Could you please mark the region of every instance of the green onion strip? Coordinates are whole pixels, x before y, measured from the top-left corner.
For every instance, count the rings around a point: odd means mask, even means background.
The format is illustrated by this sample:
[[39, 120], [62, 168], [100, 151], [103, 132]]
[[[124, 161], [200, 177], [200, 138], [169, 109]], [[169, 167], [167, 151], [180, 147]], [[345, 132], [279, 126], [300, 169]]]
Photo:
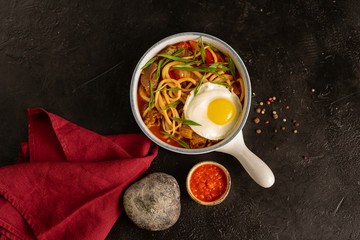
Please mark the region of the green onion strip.
[[172, 120], [179, 122], [183, 124], [187, 125], [202, 126], [198, 123], [194, 122], [195, 121], [180, 118], [170, 117]]
[[179, 139], [172, 135], [166, 132], [164, 132], [162, 131], [161, 133], [169, 137], [178, 143], [182, 146], [189, 149], [190, 148], [185, 142], [180, 139]]

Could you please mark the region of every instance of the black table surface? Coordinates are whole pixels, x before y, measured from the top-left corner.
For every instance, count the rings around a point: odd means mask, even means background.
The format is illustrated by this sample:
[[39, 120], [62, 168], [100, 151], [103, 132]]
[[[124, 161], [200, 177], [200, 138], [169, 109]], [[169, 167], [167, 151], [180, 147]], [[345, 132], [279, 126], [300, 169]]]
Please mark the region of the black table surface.
[[[131, 75], [138, 60], [149, 47], [163, 38], [176, 33], [193, 31], [211, 34], [230, 44], [240, 54], [248, 69], [252, 83], [253, 94], [250, 114], [243, 132], [247, 146], [270, 166], [276, 177], [276, 184], [268, 189], [261, 188], [252, 180], [234, 157], [216, 152], [200, 155], [183, 155], [161, 149], [147, 172], [165, 172], [175, 177], [180, 185], [182, 210], [178, 222], [168, 230], [157, 232], [146, 231], [135, 226], [123, 212], [109, 233], [106, 239], [353, 239], [360, 239], [360, 130], [359, 126], [360, 106], [359, 96], [360, 86], [360, 5], [357, 0], [343, 1], [259, 1], [79, 1], [24, 0], [24, 1], [0, 1], [0, 167], [16, 163], [20, 143], [27, 140], [26, 108], [41, 107], [81, 126], [104, 135], [141, 132], [132, 115], [129, 102], [129, 91]], [[188, 171], [195, 164], [206, 159], [219, 162], [229, 169], [232, 179], [232, 189], [223, 204], [212, 207], [201, 206], [191, 200], [186, 191], [185, 180]], [[263, 114], [256, 113], [254, 109], [265, 106], [267, 111]], [[277, 100], [269, 106], [265, 101], [274, 95]], [[270, 114], [275, 109], [280, 119], [274, 120]], [[261, 121], [257, 126], [252, 120], [258, 116]], [[255, 129], [262, 129], [262, 134], [256, 134]], [[293, 119], [301, 125], [294, 126]], [[260, 106], [262, 100], [266, 105]]]

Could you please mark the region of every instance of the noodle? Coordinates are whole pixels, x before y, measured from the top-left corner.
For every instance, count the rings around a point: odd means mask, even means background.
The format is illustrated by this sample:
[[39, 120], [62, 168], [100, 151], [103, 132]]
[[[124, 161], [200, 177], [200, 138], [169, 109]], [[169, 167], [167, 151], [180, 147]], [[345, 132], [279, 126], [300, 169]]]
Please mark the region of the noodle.
[[245, 94], [244, 85], [243, 80], [240, 78], [239, 78], [236, 80], [240, 82], [241, 90], [240, 102], [242, 102], [244, 98]]

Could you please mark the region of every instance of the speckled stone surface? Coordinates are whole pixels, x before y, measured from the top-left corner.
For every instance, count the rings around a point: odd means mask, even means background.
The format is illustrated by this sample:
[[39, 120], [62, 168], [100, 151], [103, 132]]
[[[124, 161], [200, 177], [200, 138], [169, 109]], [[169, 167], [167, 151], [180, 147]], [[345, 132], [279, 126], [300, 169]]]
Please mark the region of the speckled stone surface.
[[[27, 139], [26, 107], [42, 107], [79, 125], [102, 134], [141, 133], [132, 115], [129, 102], [129, 89], [132, 72], [138, 60], [149, 47], [161, 39], [172, 34], [187, 31], [203, 32], [214, 35], [231, 45], [240, 54], [248, 69], [253, 87], [252, 107], [248, 121], [243, 131], [246, 144], [272, 168], [277, 180], [271, 189], [263, 189], [253, 182], [234, 157], [216, 152], [203, 155], [186, 156], [160, 149], [148, 172], [164, 172], [175, 177], [180, 186], [182, 208], [180, 218], [174, 226], [164, 231], [152, 232], [138, 228], [123, 212], [106, 239], [255, 239], [260, 240], [297, 239], [360, 239], [360, 130], [359, 125], [360, 107], [360, 4], [358, 0], [334, 0], [324, 1], [306, 0], [284, 1], [257, 0], [231, 1], [150, 1], [90, 1], [8, 0], [0, 3], [0, 166], [15, 164], [18, 155], [19, 143]], [[225, 202], [213, 207], [205, 207], [194, 202], [187, 194], [185, 185], [186, 175], [193, 165], [204, 160], [218, 161], [230, 171], [233, 186]], [[260, 102], [276, 95], [277, 101], [268, 106], [264, 115], [255, 112]], [[280, 117], [276, 122], [270, 115], [274, 109]], [[300, 124], [295, 135], [294, 118]], [[259, 116], [261, 122], [255, 126], [253, 119]], [[261, 135], [254, 131], [261, 127]], [[280, 129], [274, 134], [274, 128]]]
[[127, 215], [135, 224], [141, 228], [152, 231], [159, 231], [168, 229], [175, 224], [179, 217], [181, 212], [180, 189], [176, 179], [168, 174], [155, 172], [150, 174], [138, 181], [132, 184], [124, 193], [123, 201], [124, 209]]

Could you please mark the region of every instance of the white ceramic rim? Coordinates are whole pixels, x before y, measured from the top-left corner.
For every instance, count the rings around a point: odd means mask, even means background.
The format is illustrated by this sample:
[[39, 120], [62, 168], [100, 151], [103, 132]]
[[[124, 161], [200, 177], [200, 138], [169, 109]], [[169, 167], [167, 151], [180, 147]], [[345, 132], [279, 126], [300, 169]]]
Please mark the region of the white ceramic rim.
[[[130, 88], [130, 101], [132, 112], [137, 123], [145, 135], [158, 145], [168, 150], [184, 154], [201, 154], [214, 151], [224, 146], [237, 136], [243, 128], [249, 114], [251, 102], [251, 86], [249, 74], [243, 61], [233, 48], [225, 42], [218, 38], [208, 34], [196, 32], [184, 32], [169, 36], [156, 43], [146, 51], [137, 64], [133, 73], [132, 76]], [[187, 40], [197, 39], [202, 35], [203, 41], [209, 42], [221, 51], [222, 53], [230, 55], [244, 82], [245, 92], [243, 110], [240, 119], [230, 135], [218, 143], [209, 147], [194, 149], [189, 149], [176, 147], [166, 143], [155, 136], [146, 126], [142, 120], [137, 101], [137, 90], [142, 66], [156, 54], [168, 45]]]

